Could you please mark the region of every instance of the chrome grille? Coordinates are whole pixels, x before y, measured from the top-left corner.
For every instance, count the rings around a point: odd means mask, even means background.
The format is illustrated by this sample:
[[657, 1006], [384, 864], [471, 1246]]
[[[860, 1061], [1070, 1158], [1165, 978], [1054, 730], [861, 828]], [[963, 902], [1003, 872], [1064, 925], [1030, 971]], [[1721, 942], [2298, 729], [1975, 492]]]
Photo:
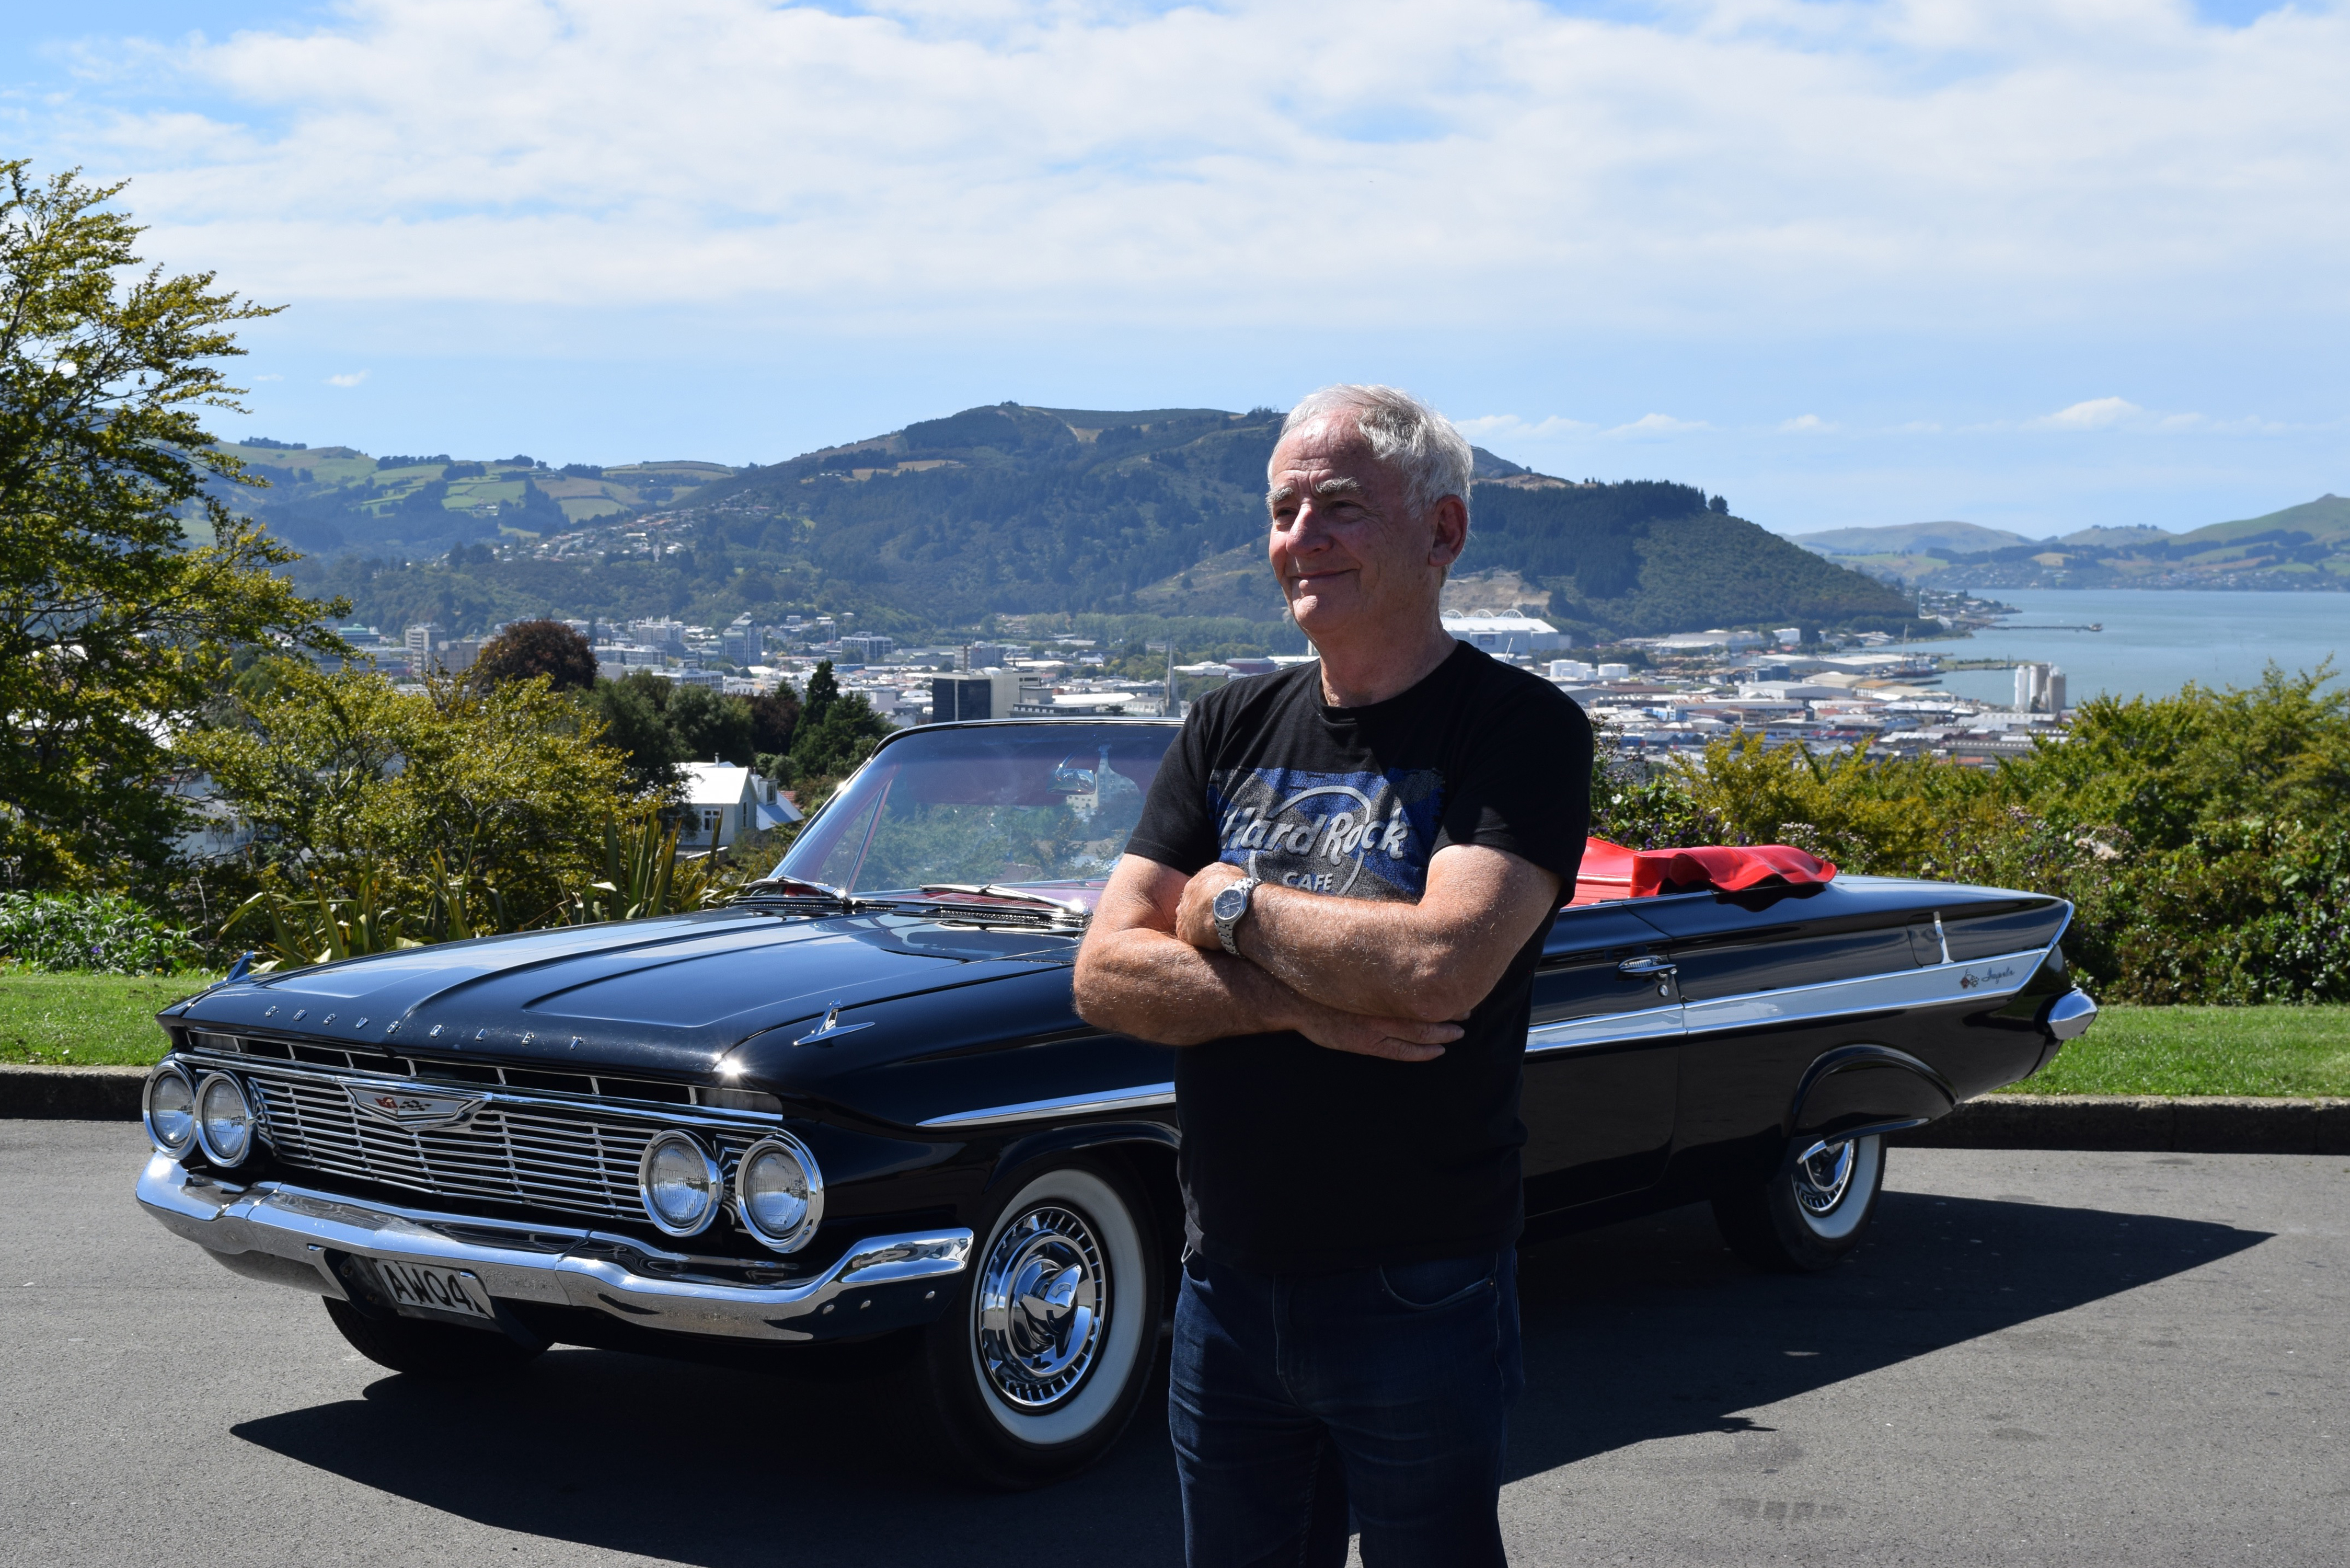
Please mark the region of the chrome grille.
[[[638, 1183], [639, 1164], [648, 1140], [672, 1122], [618, 1115], [594, 1107], [505, 1104], [494, 1096], [461, 1125], [431, 1128], [407, 1128], [362, 1114], [353, 1106], [341, 1077], [249, 1073], [261, 1109], [263, 1137], [286, 1163], [443, 1197], [484, 1199], [556, 1211], [632, 1220], [644, 1218]], [[730, 1179], [735, 1161], [757, 1133], [748, 1131], [711, 1137]], [[445, 1096], [455, 1089], [432, 1084], [429, 1092]]]

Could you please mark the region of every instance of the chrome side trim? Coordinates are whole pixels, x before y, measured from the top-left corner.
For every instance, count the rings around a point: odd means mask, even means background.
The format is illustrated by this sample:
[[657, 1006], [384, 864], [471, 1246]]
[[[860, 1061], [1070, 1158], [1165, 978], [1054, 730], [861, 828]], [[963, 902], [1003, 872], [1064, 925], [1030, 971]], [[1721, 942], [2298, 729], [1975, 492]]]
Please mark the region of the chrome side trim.
[[818, 1337], [805, 1322], [830, 1312], [840, 1299], [858, 1293], [954, 1276], [965, 1270], [973, 1243], [972, 1231], [950, 1228], [876, 1237], [856, 1243], [819, 1275], [785, 1282], [780, 1265], [667, 1253], [630, 1238], [571, 1227], [518, 1223], [408, 1209], [269, 1182], [242, 1188], [194, 1175], [161, 1155], [151, 1157], [138, 1181], [139, 1200], [166, 1229], [222, 1256], [233, 1267], [250, 1273], [260, 1259], [274, 1258], [307, 1268], [284, 1269], [282, 1282], [324, 1295], [344, 1296], [324, 1257], [329, 1249], [378, 1260], [471, 1270], [491, 1296], [590, 1309], [648, 1328], [743, 1338], [792, 1341]]
[[2021, 990], [2038, 969], [2047, 951], [2046, 948], [1956, 963], [1683, 1003], [1690, 1034], [2009, 996]]
[[1170, 1082], [1105, 1093], [1098, 1092], [1011, 1104], [926, 1119], [916, 1125], [924, 1128], [948, 1128], [1039, 1119], [1059, 1116], [1138, 1108], [1174, 1103], [1174, 1085]]
[[1677, 1004], [1602, 1014], [1532, 1026], [1527, 1033], [1526, 1055], [1534, 1056], [1614, 1043], [1680, 1036], [1685, 1031], [1682, 1006]]

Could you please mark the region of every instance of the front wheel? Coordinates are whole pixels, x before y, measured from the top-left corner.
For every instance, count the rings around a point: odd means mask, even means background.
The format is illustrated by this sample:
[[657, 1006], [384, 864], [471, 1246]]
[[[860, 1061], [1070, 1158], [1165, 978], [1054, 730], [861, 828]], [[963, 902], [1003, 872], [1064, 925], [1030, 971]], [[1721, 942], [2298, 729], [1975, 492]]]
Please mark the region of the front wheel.
[[1148, 1209], [1127, 1179], [1091, 1163], [1071, 1163], [1023, 1178], [983, 1231], [955, 1306], [925, 1330], [921, 1369], [945, 1436], [967, 1472], [993, 1487], [1025, 1489], [1066, 1479], [1097, 1461], [1122, 1434], [1141, 1402], [1154, 1361], [1164, 1282]]
[[1779, 1272], [1815, 1272], [1835, 1267], [1856, 1249], [1871, 1220], [1882, 1187], [1885, 1164], [1882, 1136], [1873, 1135], [1853, 1139], [1814, 1143], [1799, 1152], [1791, 1168], [1758, 1184], [1715, 1194], [1713, 1207], [1719, 1227], [1734, 1252], [1755, 1267]]

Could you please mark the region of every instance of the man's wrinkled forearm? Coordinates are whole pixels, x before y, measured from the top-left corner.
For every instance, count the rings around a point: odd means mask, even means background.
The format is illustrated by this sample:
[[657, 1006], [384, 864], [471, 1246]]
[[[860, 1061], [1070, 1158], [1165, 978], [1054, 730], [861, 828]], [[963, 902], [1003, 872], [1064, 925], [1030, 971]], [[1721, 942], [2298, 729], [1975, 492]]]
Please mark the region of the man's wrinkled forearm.
[[1087, 950], [1073, 980], [1078, 1014], [1097, 1026], [1160, 1044], [1181, 1046], [1229, 1036], [1298, 1028], [1304, 1019], [1305, 1002], [1295, 992], [1261, 967], [1221, 952], [1207, 952], [1161, 933], [1136, 929]]
[[1419, 906], [1263, 887], [1240, 934], [1241, 953], [1284, 988], [1312, 1002], [1353, 1013], [1442, 1020], [1464, 1015], [1476, 999], [1458, 1000], [1446, 981], [1451, 946], [1441, 933], [1430, 932]]

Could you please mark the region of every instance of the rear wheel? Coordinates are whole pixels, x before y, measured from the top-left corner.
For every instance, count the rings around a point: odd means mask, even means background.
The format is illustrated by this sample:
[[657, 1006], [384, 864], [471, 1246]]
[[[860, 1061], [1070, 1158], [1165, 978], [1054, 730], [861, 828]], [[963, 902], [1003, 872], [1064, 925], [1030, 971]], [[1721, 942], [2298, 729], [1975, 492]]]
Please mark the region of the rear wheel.
[[1735, 1253], [1756, 1268], [1783, 1272], [1819, 1272], [1835, 1267], [1858, 1247], [1871, 1220], [1882, 1188], [1885, 1161], [1882, 1137], [1874, 1135], [1854, 1139], [1812, 1143], [1799, 1152], [1791, 1168], [1759, 1184], [1717, 1194], [1712, 1200], [1718, 1225]]
[[348, 1343], [366, 1358], [396, 1372], [436, 1381], [473, 1380], [515, 1371], [536, 1357], [544, 1347], [532, 1348], [505, 1334], [398, 1316], [370, 1314], [345, 1301], [323, 1298], [330, 1320]]
[[1125, 1177], [1088, 1162], [1066, 1164], [1023, 1178], [980, 1234], [956, 1303], [925, 1331], [920, 1369], [945, 1436], [964, 1471], [991, 1485], [1021, 1490], [1066, 1479], [1099, 1459], [1123, 1432], [1141, 1402], [1154, 1361], [1164, 1282], [1148, 1208]]

